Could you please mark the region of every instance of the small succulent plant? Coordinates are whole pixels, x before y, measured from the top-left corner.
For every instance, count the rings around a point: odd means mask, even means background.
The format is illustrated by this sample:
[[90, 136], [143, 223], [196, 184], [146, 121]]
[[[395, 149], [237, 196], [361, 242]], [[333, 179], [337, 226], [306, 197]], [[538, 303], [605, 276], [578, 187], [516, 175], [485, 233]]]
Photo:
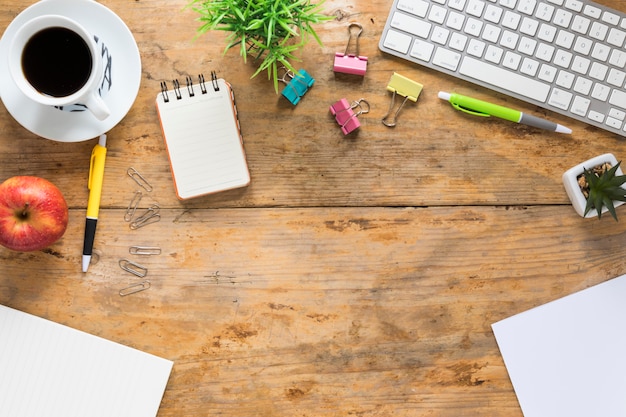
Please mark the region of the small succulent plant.
[[626, 180], [626, 175], [615, 175], [621, 163], [621, 161], [614, 166], [606, 163], [591, 169], [585, 169], [580, 179], [581, 189], [587, 200], [584, 215], [593, 209], [597, 210], [598, 218], [601, 218], [603, 206], [606, 206], [609, 212], [616, 221], [618, 220], [613, 201], [626, 201], [626, 189], [622, 187]]

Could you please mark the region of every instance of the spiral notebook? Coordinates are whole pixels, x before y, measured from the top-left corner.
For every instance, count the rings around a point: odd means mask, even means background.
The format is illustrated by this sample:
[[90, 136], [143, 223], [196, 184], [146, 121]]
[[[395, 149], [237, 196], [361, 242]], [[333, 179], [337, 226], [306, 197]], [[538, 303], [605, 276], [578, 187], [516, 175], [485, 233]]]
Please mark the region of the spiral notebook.
[[156, 104], [163, 134], [169, 157], [176, 193], [179, 199], [186, 199], [246, 186], [251, 182], [232, 88], [230, 84], [212, 72], [210, 83], [205, 82], [204, 76], [200, 75], [196, 84], [191, 77], [186, 77], [186, 85], [181, 86], [178, 80], [174, 80], [173, 88], [169, 89], [165, 82], [161, 82], [161, 92], [157, 95]]

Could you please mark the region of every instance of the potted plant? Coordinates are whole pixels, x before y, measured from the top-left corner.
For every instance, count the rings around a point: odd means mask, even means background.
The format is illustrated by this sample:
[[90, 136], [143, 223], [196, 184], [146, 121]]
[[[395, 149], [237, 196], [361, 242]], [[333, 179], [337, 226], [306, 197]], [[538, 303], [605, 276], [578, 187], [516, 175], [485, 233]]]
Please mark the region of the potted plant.
[[294, 54], [313, 37], [321, 47], [322, 42], [311, 25], [335, 18], [320, 13], [321, 7], [325, 0], [319, 0], [317, 4], [311, 3], [311, 0], [193, 0], [187, 5], [199, 14], [198, 20], [203, 23], [197, 30], [198, 37], [210, 30], [221, 30], [230, 32], [224, 53], [237, 45], [245, 63], [249, 56], [258, 61], [258, 67], [252, 78], [263, 71], [267, 71], [268, 79], [273, 79], [275, 89], [278, 93], [279, 70], [283, 67], [295, 74], [298, 73], [289, 61], [298, 59]]
[[602, 214], [608, 211], [617, 222], [618, 218], [615, 209], [626, 201], [626, 189], [624, 185], [626, 181], [626, 175], [624, 175], [620, 166], [622, 161], [618, 162], [613, 154], [607, 153], [590, 159], [571, 168], [563, 174], [563, 183], [574, 208], [579, 215], [587, 218], [596, 216], [600, 219]]

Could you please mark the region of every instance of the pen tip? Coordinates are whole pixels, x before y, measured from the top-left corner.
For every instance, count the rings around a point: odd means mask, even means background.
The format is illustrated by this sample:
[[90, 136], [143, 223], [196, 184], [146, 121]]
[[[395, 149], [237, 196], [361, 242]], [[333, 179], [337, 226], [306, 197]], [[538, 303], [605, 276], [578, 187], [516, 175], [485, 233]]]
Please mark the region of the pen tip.
[[82, 259], [82, 272], [87, 272], [90, 262], [91, 257], [89, 256], [84, 255]]
[[450, 93], [445, 92], [441, 91], [438, 94], [438, 96], [439, 98], [444, 100], [449, 101], [450, 97]]
[[572, 130], [571, 129], [561, 125], [557, 124], [556, 131], [556, 132], [560, 133], [571, 134], [572, 132]]

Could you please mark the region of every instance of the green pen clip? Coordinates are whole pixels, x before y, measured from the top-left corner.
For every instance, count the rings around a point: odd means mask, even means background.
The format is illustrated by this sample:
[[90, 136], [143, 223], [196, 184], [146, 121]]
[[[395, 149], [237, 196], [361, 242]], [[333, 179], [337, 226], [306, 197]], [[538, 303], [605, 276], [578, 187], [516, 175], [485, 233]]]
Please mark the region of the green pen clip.
[[470, 109], [462, 106], [458, 104], [454, 103], [449, 103], [456, 109], [465, 113], [477, 116], [486, 117], [490, 117], [490, 114]]

